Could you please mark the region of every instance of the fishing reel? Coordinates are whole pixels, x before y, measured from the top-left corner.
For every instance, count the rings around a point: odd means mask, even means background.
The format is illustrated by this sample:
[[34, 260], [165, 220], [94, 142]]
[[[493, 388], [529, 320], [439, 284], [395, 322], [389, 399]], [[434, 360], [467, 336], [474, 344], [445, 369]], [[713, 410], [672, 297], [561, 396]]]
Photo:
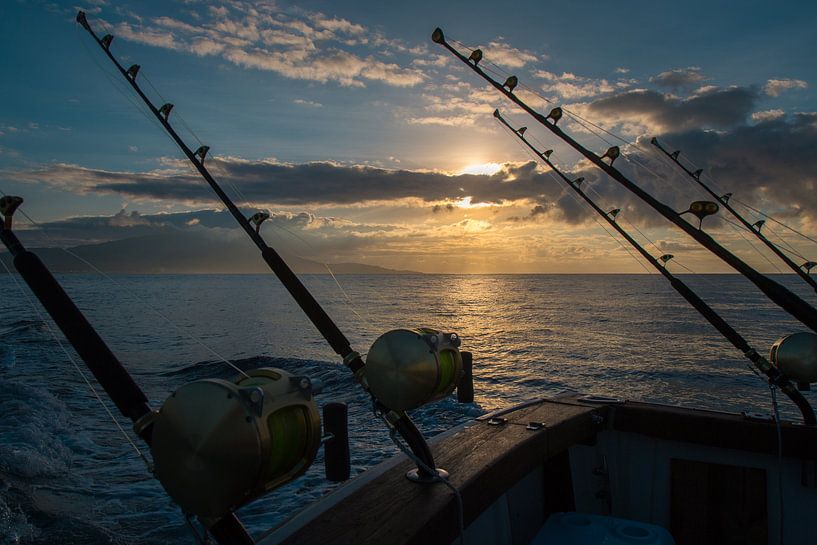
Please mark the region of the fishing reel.
[[[156, 476], [168, 493], [183, 511], [205, 521], [213, 521], [301, 475], [312, 465], [322, 441], [321, 419], [314, 397], [320, 386], [307, 378], [273, 368], [261, 368], [249, 371], [234, 380], [210, 379], [199, 380], [180, 387], [165, 402], [160, 411], [154, 413], [151, 446]], [[327, 479], [344, 481], [349, 475], [349, 455], [345, 404], [331, 403], [324, 407], [324, 428], [328, 433], [326, 439]]]
[[413, 409], [446, 397], [457, 389], [460, 402], [473, 402], [473, 390], [470, 353], [459, 351], [461, 341], [457, 333], [445, 333], [429, 328], [396, 329], [379, 336], [372, 345], [366, 358], [365, 377], [371, 391], [377, 399], [390, 409], [400, 411]]
[[771, 347], [769, 359], [772, 365], [778, 368], [782, 374], [791, 379], [796, 383], [799, 390], [804, 391], [810, 390], [810, 384], [817, 381], [817, 335], [810, 332], [799, 332], [778, 339]]

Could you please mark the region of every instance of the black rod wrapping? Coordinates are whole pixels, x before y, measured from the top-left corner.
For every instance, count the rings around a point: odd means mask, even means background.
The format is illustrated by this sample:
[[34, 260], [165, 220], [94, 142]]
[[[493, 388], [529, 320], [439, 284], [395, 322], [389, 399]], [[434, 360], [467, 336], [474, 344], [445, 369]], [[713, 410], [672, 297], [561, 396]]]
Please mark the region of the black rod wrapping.
[[494, 116], [509, 129], [550, 168], [601, 217], [612, 227], [658, 271], [666, 278], [674, 289], [725, 338], [748, 358], [776, 384], [795, 404], [800, 410], [806, 425], [813, 426], [817, 425], [817, 417], [808, 401], [778, 369], [769, 365], [760, 356], [737, 331], [680, 279], [676, 277], [625, 230], [617, 222], [613, 216], [602, 209], [585, 193], [577, 183], [571, 181], [550, 159], [531, 144], [520, 132], [516, 130], [496, 110]]
[[[440, 38], [434, 39], [504, 95], [554, 134], [573, 148], [612, 178], [644, 201], [668, 220], [677, 226], [703, 246], [742, 274], [758, 287], [767, 297], [811, 329], [817, 333], [817, 310], [791, 291], [757, 271], [722, 246], [706, 233], [686, 221], [674, 210], [658, 200], [631, 181], [615, 168], [603, 162], [601, 158], [588, 150], [565, 133], [553, 123], [548, 122], [547, 118], [534, 110], [475, 65], [445, 41], [442, 31], [438, 29]], [[435, 38], [438, 34], [435, 30]]]
[[735, 218], [739, 220], [744, 227], [751, 232], [785, 263], [788, 267], [796, 273], [817, 292], [817, 281], [799, 266], [790, 259], [780, 248], [766, 237], [729, 204], [728, 199], [721, 196], [716, 193], [693, 172], [684, 166], [675, 155], [669, 152], [658, 142], [657, 138], [653, 138], [652, 143], [701, 187], [713, 197], [718, 203], [729, 211]]
[[70, 298], [38, 256], [24, 248], [12, 231], [6, 229], [0, 232], [0, 237], [14, 255], [14, 266], [97, 380], [123, 415], [135, 421], [151, 411], [146, 396], [114, 354]]

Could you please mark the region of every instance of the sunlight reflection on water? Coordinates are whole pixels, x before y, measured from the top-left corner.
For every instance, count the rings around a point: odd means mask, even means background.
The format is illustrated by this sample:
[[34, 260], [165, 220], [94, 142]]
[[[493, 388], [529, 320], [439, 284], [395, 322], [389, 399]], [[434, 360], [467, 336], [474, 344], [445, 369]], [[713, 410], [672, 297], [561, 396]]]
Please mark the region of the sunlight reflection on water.
[[[462, 406], [449, 399], [419, 410], [413, 416], [424, 433], [435, 434], [486, 411], [544, 395], [575, 391], [720, 409], [769, 412], [768, 389], [746, 369], [740, 355], [656, 276], [502, 276], [340, 276], [355, 311], [329, 276], [304, 276], [304, 281], [348, 335], [353, 347], [363, 353], [379, 334], [395, 327], [431, 326], [459, 333], [467, 350], [474, 352], [476, 405]], [[191, 542], [176, 509], [122, 441], [79, 379], [70, 371], [64, 356], [8, 277], [3, 277], [4, 312], [0, 317], [0, 334], [4, 341], [0, 372], [0, 409], [6, 417], [0, 424], [0, 515], [25, 542], [144, 543]], [[339, 400], [349, 402], [354, 474], [396, 452], [348, 372], [272, 276], [118, 276], [132, 293], [126, 293], [96, 276], [62, 276], [67, 289], [157, 405], [181, 383], [213, 375], [228, 377], [232, 372], [187, 337], [198, 336], [226, 358], [245, 360], [247, 365], [274, 365], [322, 379], [328, 388], [320, 401]], [[802, 329], [738, 276], [713, 276], [687, 280], [763, 353], [778, 336]], [[266, 529], [333, 488], [324, 481], [319, 463], [301, 479], [242, 510], [241, 516], [255, 533]], [[807, 300], [814, 300], [792, 277], [779, 278]], [[176, 328], [154, 314], [151, 307], [170, 317]], [[782, 404], [786, 415], [795, 415], [788, 403]]]

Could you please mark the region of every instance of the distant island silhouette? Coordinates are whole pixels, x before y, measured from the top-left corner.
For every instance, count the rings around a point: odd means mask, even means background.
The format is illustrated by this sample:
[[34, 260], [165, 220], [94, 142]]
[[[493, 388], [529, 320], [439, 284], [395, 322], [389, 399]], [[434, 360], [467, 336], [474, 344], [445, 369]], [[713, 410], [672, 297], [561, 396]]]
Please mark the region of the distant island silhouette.
[[[143, 274], [242, 274], [269, 273], [269, 269], [260, 257], [258, 251], [248, 240], [240, 239], [221, 240], [199, 234], [179, 231], [171, 234], [151, 235], [127, 238], [114, 241], [70, 247], [69, 251], [108, 273]], [[39, 256], [54, 273], [93, 273], [93, 269], [61, 248], [51, 247], [29, 248]], [[415, 271], [398, 270], [372, 265], [348, 262], [329, 263], [333, 274], [423, 274]], [[297, 274], [329, 274], [324, 263], [281, 252], [282, 257]], [[12, 256], [4, 251], [0, 258], [13, 271]]]

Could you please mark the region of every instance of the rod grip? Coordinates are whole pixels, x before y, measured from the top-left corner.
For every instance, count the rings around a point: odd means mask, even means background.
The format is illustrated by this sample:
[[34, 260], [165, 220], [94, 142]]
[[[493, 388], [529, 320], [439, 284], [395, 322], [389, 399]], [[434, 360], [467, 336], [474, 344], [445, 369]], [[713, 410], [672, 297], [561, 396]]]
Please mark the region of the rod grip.
[[145, 395], [113, 353], [42, 262], [37, 255], [28, 251], [21, 251], [14, 257], [14, 266], [34, 293], [100, 384], [108, 394], [123, 415], [135, 421], [150, 411]]

